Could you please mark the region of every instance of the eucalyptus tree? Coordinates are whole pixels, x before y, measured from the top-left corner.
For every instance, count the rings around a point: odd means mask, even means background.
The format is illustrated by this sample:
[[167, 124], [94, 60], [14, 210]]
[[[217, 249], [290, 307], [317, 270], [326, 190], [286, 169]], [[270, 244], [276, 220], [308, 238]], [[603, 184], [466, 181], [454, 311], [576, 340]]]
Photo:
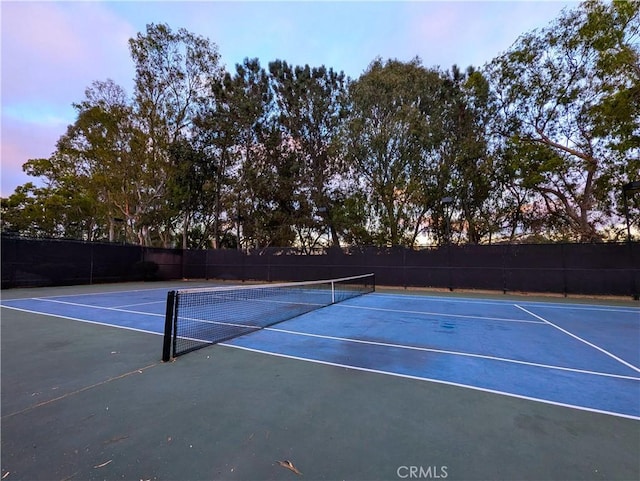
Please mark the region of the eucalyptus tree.
[[[18, 186], [15, 190], [9, 197], [0, 199], [0, 225], [3, 233], [8, 233], [30, 237], [36, 237], [42, 232], [40, 227], [44, 218], [45, 209], [38, 195], [41, 190], [35, 186], [32, 182], [27, 182], [26, 184]], [[53, 237], [53, 226], [47, 233], [49, 237]]]
[[592, 241], [602, 237], [602, 230], [611, 219], [622, 183], [638, 175], [640, 165], [638, 158], [639, 120], [640, 48], [637, 44], [640, 20], [638, 1], [605, 3], [588, 0], [575, 10], [566, 11], [547, 28], [525, 34], [506, 52], [491, 63], [486, 72], [501, 103], [501, 114], [498, 121], [509, 148], [517, 152], [521, 160], [518, 171], [522, 184], [535, 194], [528, 199], [530, 210], [536, 211], [548, 222], [549, 230], [565, 238]]
[[[131, 186], [137, 181], [140, 171], [137, 159], [136, 146], [142, 142], [140, 132], [133, 126], [131, 105], [123, 89], [111, 80], [94, 82], [85, 92], [85, 99], [73, 105], [77, 113], [76, 120], [58, 140], [54, 153], [47, 159], [30, 159], [23, 168], [29, 175], [42, 178], [47, 189], [34, 190], [41, 198], [50, 197], [46, 202], [60, 203], [60, 199], [66, 199], [66, 215], [75, 217], [63, 234], [68, 235], [68, 230], [82, 230], [82, 237], [90, 240], [104, 236], [107, 231], [109, 240], [115, 240], [116, 230], [120, 230], [121, 221], [127, 221], [123, 226], [132, 237], [137, 229], [135, 212], [140, 209], [139, 199]], [[46, 215], [51, 216], [56, 210], [49, 208]]]
[[[216, 100], [211, 96], [213, 84], [219, 82], [223, 72], [219, 64], [220, 57], [215, 44], [182, 28], [174, 33], [167, 24], [148, 24], [145, 34], [140, 33], [129, 41], [130, 53], [135, 65], [135, 115], [139, 127], [146, 136], [144, 156], [139, 157], [147, 176], [144, 183], [139, 185], [139, 195], [146, 200], [147, 207], [144, 212], [148, 229], [153, 229], [166, 246], [170, 243], [175, 220], [180, 216], [183, 221], [183, 229], [187, 231], [191, 214], [188, 210], [190, 204], [179, 199], [167, 203], [169, 194], [185, 197], [179, 191], [179, 186], [170, 184], [177, 178], [176, 172], [177, 166], [171, 162], [182, 158], [170, 155], [171, 146], [193, 136], [194, 120], [198, 112], [206, 104]], [[146, 232], [142, 242], [151, 242], [150, 232]], [[184, 208], [175, 211], [176, 206]]]
[[[596, 51], [596, 64], [601, 71], [606, 73], [608, 80], [602, 102], [593, 108], [595, 131], [600, 135], [608, 139], [609, 147], [628, 160], [617, 168], [610, 169], [607, 174], [610, 178], [608, 184], [611, 213], [620, 216], [625, 215], [624, 195], [620, 195], [620, 186], [632, 181], [640, 180], [640, 2], [637, 0], [608, 3], [591, 1], [585, 2], [586, 20], [580, 31], [580, 37], [591, 44]], [[630, 196], [628, 214], [636, 226], [640, 226], [640, 195]]]
[[91, 240], [100, 239], [101, 233], [94, 214], [94, 203], [87, 195], [78, 196], [76, 190], [70, 190], [66, 187], [40, 187], [29, 182], [16, 188], [14, 192], [7, 198], [2, 198], [0, 206], [0, 223], [3, 233], [11, 233], [27, 237], [68, 238]]

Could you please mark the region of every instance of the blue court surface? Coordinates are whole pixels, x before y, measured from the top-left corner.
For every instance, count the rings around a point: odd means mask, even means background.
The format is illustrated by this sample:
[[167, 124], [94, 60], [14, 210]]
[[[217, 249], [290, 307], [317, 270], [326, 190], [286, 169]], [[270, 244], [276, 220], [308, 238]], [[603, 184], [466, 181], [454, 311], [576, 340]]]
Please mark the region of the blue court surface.
[[[640, 309], [633, 307], [543, 302], [533, 302], [527, 299], [491, 300], [411, 294], [373, 293], [330, 306], [253, 333], [227, 341], [224, 345], [267, 354], [430, 382], [442, 383], [633, 419], [640, 419]], [[167, 288], [90, 294], [1, 300], [4, 307], [157, 334], [163, 334]], [[158, 337], [158, 359], [162, 351], [162, 340]]]

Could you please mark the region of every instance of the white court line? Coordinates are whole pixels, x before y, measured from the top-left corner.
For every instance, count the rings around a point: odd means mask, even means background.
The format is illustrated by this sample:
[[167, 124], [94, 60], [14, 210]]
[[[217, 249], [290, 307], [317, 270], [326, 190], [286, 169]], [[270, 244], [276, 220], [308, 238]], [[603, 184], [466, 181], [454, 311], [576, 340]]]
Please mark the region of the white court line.
[[326, 365], [354, 370], [415, 380], [431, 382], [458, 387], [525, 400], [539, 402], [552, 405], [601, 414], [637, 420], [640, 420], [640, 416], [637, 416], [591, 408], [564, 403], [538, 398], [485, 388], [449, 381], [390, 372], [330, 362], [271, 352], [231, 344], [221, 343], [219, 345], [269, 355], [313, 363]]
[[[35, 297], [37, 298], [17, 299], [13, 300], [31, 300], [56, 303], [92, 309], [98, 309], [137, 314], [161, 317], [165, 318], [165, 314], [159, 314], [123, 309], [125, 307], [131, 307], [161, 303], [165, 303], [166, 301], [162, 300], [144, 303], [126, 305], [110, 307], [104, 306], [100, 306], [64, 301], [47, 297]], [[303, 302], [280, 301], [271, 299], [261, 299], [243, 300], [233, 300], [230, 302], [258, 302], [278, 304], [290, 304], [314, 306], [322, 307], [327, 305], [326, 304], [322, 304]]]
[[138, 332], [163, 336], [163, 333], [156, 332], [127, 326], [122, 326], [103, 322], [87, 320], [87, 319], [78, 318], [57, 314], [53, 314], [21, 308], [14, 307], [5, 305], [0, 305], [0, 307], [27, 313], [58, 318], [65, 319], [109, 327], [134, 331]]
[[67, 305], [71, 305], [84, 308], [106, 310], [119, 312], [126, 313], [137, 314], [156, 317], [160, 317], [164, 318], [166, 314], [159, 314], [123, 309], [112, 307], [97, 306], [64, 301], [56, 300], [48, 298], [32, 298], [32, 300], [40, 301], [45, 302], [57, 303]]
[[399, 344], [340, 337], [294, 331], [278, 328], [270, 328], [268, 327], [263, 330], [279, 332], [307, 337], [311, 337], [348, 342], [377, 346], [436, 353], [465, 357], [469, 357], [496, 361], [549, 369], [566, 371], [578, 373], [638, 381], [640, 381], [640, 377], [614, 374], [565, 367], [499, 357], [494, 356], [447, 350], [421, 347]]
[[501, 305], [510, 305], [513, 301], [494, 299], [480, 299], [460, 297], [456, 297], [436, 296], [428, 294], [423, 295], [413, 294], [393, 294], [380, 292], [376, 291], [373, 295], [377, 297], [383, 297], [397, 299], [404, 299], [423, 300], [429, 302], [433, 301], [436, 302], [444, 302], [464, 304], [478, 304]]
[[457, 318], [480, 320], [488, 320], [506, 322], [513, 322], [537, 324], [545, 324], [544, 322], [538, 321], [519, 319], [501, 318], [456, 314], [433, 312], [421, 311], [405, 310], [382, 308], [343, 304], [339, 303], [335, 306], [353, 309], [358, 309], [405, 314], [412, 314], [434, 316], [452, 317]]
[[[95, 321], [63, 315], [49, 313], [4, 305], [0, 305], [0, 307], [27, 313], [53, 317], [104, 326], [151, 334], [164, 336], [164, 332], [157, 332], [136, 328], [126, 326], [122, 326], [105, 322]], [[193, 319], [188, 320], [235, 327], [241, 327], [249, 329], [259, 330], [261, 328], [252, 326], [211, 321], [208, 321]], [[203, 343], [214, 344], [212, 341], [188, 337], [186, 336], [178, 336], [179, 338]], [[78, 306], [89, 307], [97, 307], [95, 306], [88, 306], [80, 304]], [[37, 298], [31, 298], [28, 300], [42, 300]], [[149, 314], [147, 315], [158, 316], [161, 316], [157, 314]], [[101, 308], [106, 309], [114, 310], [113, 308]], [[136, 311], [128, 311], [130, 312], [137, 313]], [[51, 302], [51, 300], [47, 299], [46, 300]]]
[[[158, 304], [166, 304], [166, 299], [163, 299], [163, 300], [141, 303], [130, 304], [114, 306], [111, 308], [116, 309], [120, 309], [130, 307]], [[89, 307], [93, 307], [95, 306], [91, 306]]]
[[[527, 396], [521, 395], [469, 385], [429, 378], [408, 375], [341, 364], [276, 353], [224, 343], [219, 344], [223, 346], [274, 356], [344, 368], [348, 369], [393, 376], [397, 377], [448, 385], [520, 399], [533, 401], [563, 407], [601, 414], [609, 415], [636, 420], [640, 420], [640, 416], [636, 416], [602, 410], [563, 403]], [[121, 326], [67, 316], [45, 313], [4, 305], [0, 305], [3, 308], [39, 315], [54, 317], [98, 325], [115, 328], [162, 336], [164, 334], [125, 326]]]
[[[62, 298], [69, 297], [94, 296], [100, 296], [116, 294], [123, 294], [145, 292], [164, 291], [165, 294], [172, 290], [178, 290], [185, 289], [184, 285], [174, 285], [176, 286], [156, 287], [135, 289], [92, 292], [69, 294], [59, 294], [44, 296], [33, 297], [31, 298], [25, 297], [5, 298], [6, 301], [40, 299]], [[211, 288], [223, 285], [224, 284], [214, 283], [212, 284], [194, 285], [193, 288]], [[165, 295], [163, 299], [167, 299]]]
[[61, 298], [70, 297], [95, 296], [99, 296], [117, 294], [123, 294], [143, 292], [162, 291], [179, 290], [179, 287], [157, 287], [141, 289], [119, 290], [109, 291], [93, 292], [69, 294], [60, 294], [44, 296], [40, 296], [31, 298], [25, 297], [6, 298], [3, 300], [9, 301], [18, 300], [41, 299]]
[[[190, 321], [196, 323], [225, 326], [228, 327], [236, 327], [257, 330], [262, 329], [262, 327], [249, 324], [240, 324], [223, 321], [215, 321], [204, 319], [195, 318], [183, 316], [178, 316], [179, 324], [181, 320], [182, 321]], [[207, 340], [197, 339], [190, 339], [193, 340], [199, 340], [205, 342], [212, 342]], [[177, 337], [186, 338], [179, 333]]]
[[[438, 302], [447, 302], [457, 304], [477, 304], [500, 305], [513, 305], [513, 299], [507, 299], [503, 300], [497, 299], [479, 299], [459, 297], [449, 297], [425, 295], [405, 294], [391, 294], [376, 292], [369, 295], [398, 299], [407, 299], [422, 300]], [[592, 310], [612, 312], [621, 312], [636, 313], [640, 312], [638, 308], [618, 306], [569, 303], [561, 303], [549, 301], [527, 301], [526, 299], [518, 304], [530, 306], [542, 306], [557, 309], [582, 310]]]
[[518, 308], [531, 315], [543, 321], [551, 326], [572, 337], [601, 352], [626, 366], [636, 371], [636, 372], [640, 372], [640, 368], [639, 368], [628, 362], [618, 357], [606, 350], [580, 337], [534, 313], [516, 304], [513, 304]]
[[620, 312], [640, 315], [640, 308], [635, 309], [630, 307], [630, 308], [609, 306], [610, 307], [603, 306], [571, 304], [564, 305], [549, 303], [519, 303], [531, 307], [539, 307], [553, 309], [561, 309], [594, 311], [611, 312]]

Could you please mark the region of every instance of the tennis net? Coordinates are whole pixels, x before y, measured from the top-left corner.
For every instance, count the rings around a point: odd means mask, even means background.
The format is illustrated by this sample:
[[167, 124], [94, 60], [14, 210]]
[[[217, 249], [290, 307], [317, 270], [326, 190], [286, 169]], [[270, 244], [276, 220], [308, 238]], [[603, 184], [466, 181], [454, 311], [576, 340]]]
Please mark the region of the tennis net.
[[221, 342], [262, 329], [323, 307], [371, 292], [375, 291], [375, 274], [367, 274], [358, 276], [327, 280], [289, 283], [189, 289], [170, 291], [167, 296], [166, 316], [163, 349], [163, 362], [172, 358], [212, 344]]

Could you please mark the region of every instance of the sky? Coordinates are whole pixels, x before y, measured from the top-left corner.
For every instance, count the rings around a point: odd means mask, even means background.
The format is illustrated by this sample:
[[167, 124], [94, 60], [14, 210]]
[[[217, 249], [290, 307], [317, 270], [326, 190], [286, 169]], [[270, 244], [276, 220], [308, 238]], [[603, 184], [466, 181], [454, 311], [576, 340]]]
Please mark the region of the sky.
[[454, 63], [464, 69], [470, 65], [480, 67], [508, 49], [521, 34], [546, 26], [566, 8], [577, 8], [577, 2], [548, 0], [528, 1], [340, 1], [193, 1], [14, 1], [0, 0], [1, 146], [0, 197], [9, 197], [19, 185], [31, 181], [40, 182], [22, 172], [22, 165], [29, 159], [49, 157], [55, 150], [56, 141], [76, 119], [72, 103], [83, 101], [85, 89], [94, 81], [112, 79], [132, 95], [135, 72], [127, 42], [152, 23], [166, 23], [174, 31], [183, 28], [209, 39], [218, 46], [222, 64], [230, 71], [245, 58], [258, 58], [263, 66], [277, 59], [296, 65], [325, 66], [343, 72], [353, 79], [358, 78], [376, 57], [408, 61], [418, 56], [425, 66], [449, 69]]

